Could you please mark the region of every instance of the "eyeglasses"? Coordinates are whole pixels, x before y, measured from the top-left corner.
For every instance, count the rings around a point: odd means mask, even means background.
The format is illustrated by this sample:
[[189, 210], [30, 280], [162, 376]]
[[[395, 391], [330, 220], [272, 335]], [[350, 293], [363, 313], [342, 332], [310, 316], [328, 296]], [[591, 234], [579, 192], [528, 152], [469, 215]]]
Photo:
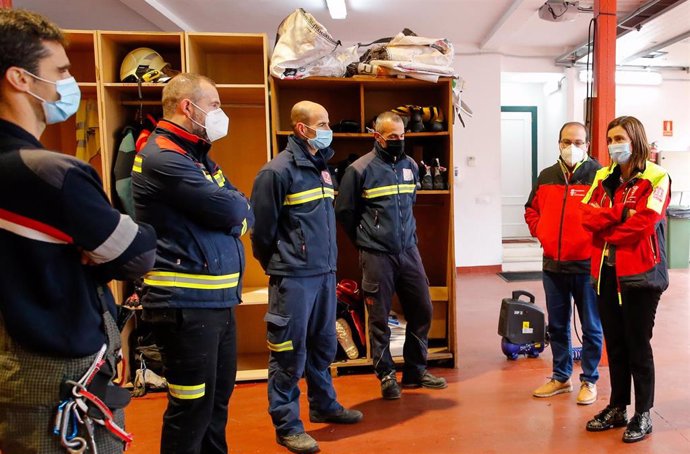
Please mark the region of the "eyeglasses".
[[566, 146], [574, 145], [578, 147], [583, 147], [581, 146], [586, 145], [587, 142], [581, 141], [580, 140], [576, 141], [573, 142], [573, 141], [565, 139], [561, 140], [560, 139], [560, 143]]

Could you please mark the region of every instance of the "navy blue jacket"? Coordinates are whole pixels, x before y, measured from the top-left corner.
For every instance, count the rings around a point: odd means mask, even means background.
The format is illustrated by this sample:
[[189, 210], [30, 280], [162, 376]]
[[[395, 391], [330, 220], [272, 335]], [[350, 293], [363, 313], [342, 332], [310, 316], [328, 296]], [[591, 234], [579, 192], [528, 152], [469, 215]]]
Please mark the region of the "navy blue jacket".
[[333, 204], [334, 192], [332, 180], [326, 164], [334, 153], [331, 148], [319, 150], [314, 157], [310, 154], [304, 141], [293, 135], [289, 137], [287, 148], [263, 167], [255, 179], [251, 199], [256, 218], [256, 224], [252, 233], [253, 253], [268, 275], [311, 276], [335, 271], [337, 258], [336, 229]]
[[168, 308], [228, 308], [241, 302], [241, 279], [244, 267], [244, 249], [240, 238], [253, 224], [253, 213], [247, 199], [226, 180], [221, 170], [208, 156], [211, 144], [169, 121], [161, 120], [145, 146], [135, 159], [132, 174], [132, 185], [137, 219], [152, 224], [158, 235], [156, 263], [153, 271], [145, 275], [142, 302], [145, 309]]
[[93, 354], [107, 341], [102, 316], [106, 309], [113, 313], [115, 309], [113, 298], [106, 284], [112, 279], [137, 279], [152, 267], [155, 253], [155, 232], [150, 226], [137, 224], [110, 206], [96, 171], [88, 164], [68, 155], [47, 151], [35, 137], [15, 124], [0, 119], [0, 311], [4, 328], [14, 340], [26, 349], [45, 355], [76, 358]]
[[358, 248], [392, 254], [401, 252], [417, 244], [416, 225], [413, 210], [416, 197], [416, 187], [418, 180], [418, 167], [414, 160], [404, 154], [399, 160], [391, 156], [377, 144], [373, 150], [360, 158], [347, 168], [340, 183], [338, 196], [335, 205], [337, 218], [342, 224], [348, 235]]

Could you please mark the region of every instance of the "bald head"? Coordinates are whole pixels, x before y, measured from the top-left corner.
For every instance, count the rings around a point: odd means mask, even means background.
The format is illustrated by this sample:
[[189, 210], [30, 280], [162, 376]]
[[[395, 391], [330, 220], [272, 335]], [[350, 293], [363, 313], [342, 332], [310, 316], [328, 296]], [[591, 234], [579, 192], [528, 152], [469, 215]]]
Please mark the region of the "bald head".
[[[328, 113], [324, 107], [319, 104], [309, 101], [304, 100], [299, 102], [294, 105], [291, 111], [291, 121], [294, 134], [299, 138], [306, 141], [311, 153], [315, 154], [317, 150], [310, 141], [318, 136], [320, 130], [330, 130]], [[327, 141], [330, 145], [330, 140]]]
[[294, 105], [291, 111], [291, 124], [294, 129], [298, 123], [303, 123], [311, 126], [315, 118], [325, 115], [327, 119], [329, 117], [325, 108], [319, 104], [311, 101], [304, 100], [299, 102]]

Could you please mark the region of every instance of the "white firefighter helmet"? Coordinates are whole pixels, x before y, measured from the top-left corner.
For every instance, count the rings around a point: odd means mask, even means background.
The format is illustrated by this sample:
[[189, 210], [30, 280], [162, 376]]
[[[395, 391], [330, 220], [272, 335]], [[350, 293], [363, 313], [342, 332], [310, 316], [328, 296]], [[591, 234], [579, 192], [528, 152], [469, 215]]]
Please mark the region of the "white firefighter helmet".
[[129, 52], [125, 57], [122, 62], [120, 70], [120, 78], [121, 82], [136, 82], [141, 78], [142, 82], [162, 82], [161, 77], [166, 77], [162, 70], [170, 65], [165, 62], [159, 53], [152, 49], [144, 47], [140, 47]]

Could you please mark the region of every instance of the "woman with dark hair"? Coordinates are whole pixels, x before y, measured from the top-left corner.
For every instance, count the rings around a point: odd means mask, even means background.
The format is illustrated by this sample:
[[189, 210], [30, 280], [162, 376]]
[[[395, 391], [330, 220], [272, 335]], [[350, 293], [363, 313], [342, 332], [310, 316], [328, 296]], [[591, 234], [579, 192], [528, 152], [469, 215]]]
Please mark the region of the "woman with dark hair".
[[[588, 422], [585, 428], [589, 431], [602, 431], [617, 427], [627, 426], [622, 441], [629, 443], [640, 441], [653, 431], [650, 415], [654, 396], [654, 365], [651, 341], [656, 309], [662, 293], [668, 286], [668, 278], [665, 247], [665, 216], [670, 197], [670, 178], [663, 168], [649, 161], [649, 146], [643, 126], [638, 119], [624, 115], [610, 122], [607, 129], [607, 141], [611, 165], [599, 170], [589, 191], [583, 200], [583, 225], [593, 233], [593, 248], [591, 272], [596, 292], [609, 362], [611, 393], [609, 405]], [[628, 422], [626, 407], [631, 401], [631, 381], [635, 384], [635, 414]]]

